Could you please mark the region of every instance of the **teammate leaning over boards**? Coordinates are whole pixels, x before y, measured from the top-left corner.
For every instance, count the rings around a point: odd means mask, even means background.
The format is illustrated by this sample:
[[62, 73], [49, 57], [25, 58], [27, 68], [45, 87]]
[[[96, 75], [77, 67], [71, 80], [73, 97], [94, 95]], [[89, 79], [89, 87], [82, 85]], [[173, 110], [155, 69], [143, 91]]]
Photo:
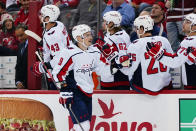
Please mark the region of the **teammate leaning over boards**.
[[47, 62], [51, 60], [51, 56], [53, 57], [59, 53], [62, 49], [69, 47], [72, 43], [72, 42], [69, 38], [67, 31], [65, 27], [62, 22], [57, 21], [58, 16], [59, 18], [60, 12], [60, 11], [58, 7], [54, 5], [45, 5], [47, 6], [42, 7], [41, 12], [41, 20], [43, 24], [44, 29], [43, 36], [43, 49], [44, 61]]
[[[93, 38], [92, 39], [91, 29], [89, 26], [82, 24], [84, 25], [79, 25], [74, 27], [72, 31], [73, 38], [77, 41], [77, 46], [79, 47], [75, 47], [70, 49], [65, 49], [59, 54], [58, 58], [57, 63], [54, 67], [52, 73], [56, 82], [58, 82], [62, 83], [61, 85], [60, 96], [60, 103], [64, 106], [68, 107], [71, 103], [71, 108], [75, 114], [81, 125], [84, 130], [85, 131], [89, 131], [90, 127], [90, 123], [92, 114], [92, 96], [94, 84], [93, 83], [92, 76], [92, 72], [96, 72], [99, 75], [101, 71], [109, 75], [110, 71], [109, 69], [111, 67], [104, 64], [104, 63], [100, 61], [100, 53], [98, 52], [96, 47], [92, 46], [91, 46]], [[71, 85], [71, 88], [68, 83], [65, 82], [66, 78], [70, 71], [74, 71], [74, 78], [73, 78], [76, 82], [77, 85], [74, 89]], [[79, 126], [72, 113], [70, 112], [70, 115], [74, 124], [73, 130], [77, 131], [81, 131], [81, 127]], [[109, 68], [108, 69], [105, 70], [105, 68]], [[69, 108], [67, 109], [70, 111]]]
[[[43, 7], [42, 6], [40, 13], [41, 11], [41, 21], [43, 25], [44, 30], [43, 33], [43, 56], [44, 62], [50, 62], [50, 64], [55, 63], [50, 61], [54, 61], [56, 60], [52, 58], [57, 55], [58, 55], [61, 50], [68, 47], [73, 44], [71, 40], [69, 38], [67, 31], [65, 27], [62, 22], [57, 21], [58, 16], [59, 18], [60, 12], [60, 11], [58, 7], [54, 5], [47, 5]], [[55, 89], [53, 85], [50, 82], [50, 88]], [[38, 61], [36, 64], [35, 62], [36, 67], [40, 66]]]
[[117, 11], [110, 11], [106, 13], [105, 13], [103, 17], [104, 22], [103, 23], [103, 27], [106, 31], [107, 32], [104, 38], [105, 43], [110, 45], [115, 44], [115, 49], [117, 46], [118, 52], [118, 57], [117, 57], [110, 62], [112, 63], [108, 62], [112, 65], [111, 66], [113, 73], [113, 75], [105, 75], [103, 72], [101, 75], [101, 89], [110, 90], [129, 90], [130, 88], [129, 79], [128, 81], [128, 76], [124, 74], [119, 70], [113, 71], [113, 66], [116, 66], [115, 61], [120, 61], [118, 60], [120, 56], [126, 55], [126, 52], [128, 47], [130, 43], [130, 38], [128, 34], [120, 27], [120, 24], [122, 20], [122, 18], [121, 14]]
[[160, 45], [155, 44], [151, 44], [147, 45], [148, 53], [150, 55], [153, 57], [160, 56], [158, 57], [162, 57], [159, 61], [168, 66], [174, 68], [182, 66], [182, 80], [185, 88], [188, 89], [196, 89], [196, 83], [195, 79], [196, 75], [196, 64], [195, 66], [196, 60], [196, 14], [190, 14], [186, 16], [183, 25], [183, 31], [186, 35], [187, 37], [181, 42], [180, 47], [177, 52], [178, 53], [174, 54], [167, 53], [167, 50], [165, 50], [165, 47]]
[[124, 72], [128, 71], [127, 72], [129, 75], [130, 80], [131, 78], [131, 87], [135, 90], [139, 92], [145, 93], [153, 95], [157, 95], [164, 87], [169, 85], [171, 80], [171, 77], [169, 73], [169, 68], [161, 63], [152, 58], [147, 54], [146, 49], [146, 45], [149, 43], [156, 43], [162, 45], [167, 51], [172, 53], [172, 50], [170, 44], [167, 39], [161, 36], [152, 36], [151, 32], [153, 28], [154, 23], [151, 17], [147, 15], [143, 16], [140, 16], [134, 20], [134, 25], [137, 33], [140, 38], [136, 40], [128, 47], [128, 52], [127, 50], [128, 55], [132, 58], [132, 66], [127, 70], [125, 71], [121, 70]]

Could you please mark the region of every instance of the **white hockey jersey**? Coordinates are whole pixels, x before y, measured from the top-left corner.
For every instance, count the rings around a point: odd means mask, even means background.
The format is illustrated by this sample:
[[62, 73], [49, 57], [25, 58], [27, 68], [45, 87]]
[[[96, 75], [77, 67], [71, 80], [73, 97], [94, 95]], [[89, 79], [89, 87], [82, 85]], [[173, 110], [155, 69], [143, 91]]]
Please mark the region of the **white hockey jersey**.
[[196, 49], [196, 36], [189, 36], [191, 37], [187, 37], [181, 42], [180, 47], [177, 52], [176, 54], [172, 55], [165, 55], [160, 59], [160, 63], [161, 62], [166, 65], [170, 67], [174, 68], [182, 66], [182, 80], [184, 85], [187, 85], [196, 86], [196, 81], [194, 79], [196, 76], [196, 65], [189, 61], [187, 56], [188, 56], [187, 52], [187, 48], [190, 47], [195, 47]]
[[58, 21], [56, 22], [56, 26], [53, 27], [49, 30], [44, 32], [43, 39], [43, 52], [44, 62], [47, 62], [51, 60], [50, 56], [54, 57], [56, 55], [63, 49], [68, 47], [69, 46], [73, 44], [68, 35], [66, 28], [63, 23], [62, 23]]
[[123, 30], [116, 32], [115, 34], [111, 35], [108, 33], [107, 32], [104, 38], [105, 42], [111, 45], [113, 44], [111, 43], [115, 43], [117, 45], [119, 52], [119, 56], [126, 55], [126, 52], [128, 47], [131, 42], [130, 43], [130, 38], [128, 34]]
[[[118, 56], [126, 55], [127, 53], [127, 49], [129, 45], [131, 42], [130, 43], [130, 38], [128, 34], [123, 30], [116, 32], [115, 34], [111, 35], [108, 33], [106, 34], [104, 38], [105, 42], [111, 45], [113, 44], [111, 43], [115, 43], [117, 45], [119, 52]], [[121, 86], [129, 86], [128, 76], [123, 74], [124, 73], [118, 72], [115, 74], [114, 75], [110, 74], [105, 74], [103, 71], [100, 75], [101, 81], [101, 86], [104, 87]]]
[[146, 52], [147, 52], [146, 49], [147, 42], [161, 43], [163, 47], [168, 51], [166, 52], [173, 52], [171, 48], [170, 44], [166, 38], [159, 36], [156, 36], [152, 37], [147, 37], [136, 40], [128, 47], [128, 49], [127, 53], [131, 56], [133, 61], [131, 67], [127, 69], [125, 68], [121, 70], [126, 74], [126, 72], [129, 76], [129, 79], [132, 79], [133, 85], [138, 86], [151, 91], [154, 92], [156, 92], [162, 89], [163, 87], [168, 86], [171, 80], [171, 76], [169, 72], [170, 69], [166, 66], [161, 63], [162, 62], [157, 61], [153, 58], [150, 57]]
[[[99, 76], [100, 72], [103, 72], [107, 74], [111, 74], [109, 68], [111, 67], [107, 65], [106, 65], [102, 62], [100, 62], [100, 53], [98, 52], [96, 47], [91, 46], [91, 47], [88, 48], [88, 50], [84, 51], [77, 47], [76, 47], [72, 49], [64, 49], [59, 55], [57, 59], [55, 58], [58, 62], [53, 68], [52, 74], [56, 82], [60, 82], [64, 80], [65, 80], [66, 76], [68, 75], [69, 71], [73, 70], [74, 72], [74, 78], [76, 82], [77, 86], [79, 86], [81, 90], [87, 93], [93, 93], [94, 84], [93, 83], [92, 76], [92, 72], [96, 72]], [[107, 68], [109, 69], [104, 69]]]

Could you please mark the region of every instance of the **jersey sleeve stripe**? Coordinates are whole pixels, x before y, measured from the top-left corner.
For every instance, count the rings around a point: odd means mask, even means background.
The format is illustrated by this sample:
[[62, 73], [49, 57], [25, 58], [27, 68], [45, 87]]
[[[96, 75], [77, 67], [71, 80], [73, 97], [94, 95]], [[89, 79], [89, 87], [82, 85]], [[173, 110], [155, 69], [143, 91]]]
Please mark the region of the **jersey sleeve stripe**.
[[61, 82], [63, 81], [63, 77], [66, 73], [68, 70], [68, 69], [73, 62], [71, 57], [64, 66], [57, 75], [57, 77], [60, 83]]
[[71, 46], [70, 45], [69, 40], [70, 40], [68, 35], [67, 40], [67, 47]]

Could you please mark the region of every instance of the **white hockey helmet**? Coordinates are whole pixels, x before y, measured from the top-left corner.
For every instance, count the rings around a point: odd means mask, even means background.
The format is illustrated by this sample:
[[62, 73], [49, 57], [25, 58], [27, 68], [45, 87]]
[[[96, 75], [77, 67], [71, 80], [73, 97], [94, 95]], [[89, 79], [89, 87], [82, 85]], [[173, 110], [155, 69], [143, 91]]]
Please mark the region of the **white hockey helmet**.
[[117, 11], [108, 11], [110, 12], [106, 12], [103, 17], [103, 20], [105, 20], [107, 25], [108, 24], [111, 22], [115, 23], [114, 24], [114, 27], [119, 27], [121, 23], [122, 19], [122, 18], [121, 14]]
[[185, 20], [187, 20], [191, 22], [191, 25], [195, 25], [196, 23], [196, 14], [190, 13], [192, 14], [188, 14], [185, 18]]
[[152, 18], [148, 15], [143, 15], [145, 16], [140, 16], [136, 18], [134, 22], [134, 26], [138, 29], [141, 27], [145, 28], [144, 29], [144, 34], [146, 31], [150, 31], [153, 30], [154, 22]]
[[79, 24], [81, 25], [74, 26], [72, 30], [72, 35], [74, 39], [78, 42], [77, 37], [78, 36], [82, 37], [83, 39], [83, 35], [88, 32], [91, 32], [91, 29], [88, 25], [84, 24]]
[[2, 25], [6, 20], [9, 20], [14, 21], [12, 15], [5, 13], [7, 14], [2, 14], [1, 17], [1, 21]]
[[49, 17], [49, 21], [47, 22], [55, 22], [59, 16], [60, 15], [60, 11], [58, 7], [54, 5], [48, 5], [44, 6], [41, 8], [42, 22], [45, 22], [43, 21], [45, 17]]

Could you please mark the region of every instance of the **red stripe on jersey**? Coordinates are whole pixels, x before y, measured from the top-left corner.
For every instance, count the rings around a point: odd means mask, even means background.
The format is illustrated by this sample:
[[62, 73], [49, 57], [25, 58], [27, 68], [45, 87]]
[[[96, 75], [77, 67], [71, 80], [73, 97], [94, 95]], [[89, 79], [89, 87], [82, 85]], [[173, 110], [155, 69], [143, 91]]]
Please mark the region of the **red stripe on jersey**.
[[100, 83], [102, 87], [109, 87], [122, 86], [130, 86], [130, 85], [129, 81], [125, 81], [113, 82], [104, 82], [100, 81], [102, 82]]
[[77, 86], [80, 90], [82, 92], [87, 96], [90, 97], [92, 97], [92, 93], [88, 93], [83, 90], [82, 89], [81, 87], [77, 85]]
[[134, 84], [133, 85], [136, 89], [144, 93], [145, 94], [153, 95], [154, 96], [159, 94], [164, 90], [166, 90], [172, 87], [172, 82], [169, 82], [171, 83], [167, 86], [156, 92], [151, 91], [144, 88], [138, 86]]
[[71, 46], [70, 45], [69, 41], [70, 39], [69, 35], [68, 34], [67, 41], [67, 47]]
[[66, 73], [71, 64], [73, 63], [72, 59], [71, 57], [68, 61], [57, 75], [57, 77], [60, 82], [63, 81], [62, 76], [64, 76]]
[[46, 43], [47, 46], [50, 51], [50, 45], [49, 47], [48, 43]]
[[196, 86], [184, 86], [184, 89], [195, 90], [196, 88]]
[[172, 53], [164, 52], [164, 55], [170, 57], [172, 57], [173, 58], [178, 56], [177, 53], [173, 54]]

